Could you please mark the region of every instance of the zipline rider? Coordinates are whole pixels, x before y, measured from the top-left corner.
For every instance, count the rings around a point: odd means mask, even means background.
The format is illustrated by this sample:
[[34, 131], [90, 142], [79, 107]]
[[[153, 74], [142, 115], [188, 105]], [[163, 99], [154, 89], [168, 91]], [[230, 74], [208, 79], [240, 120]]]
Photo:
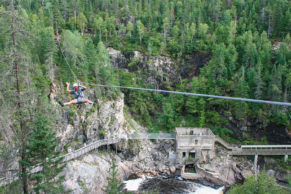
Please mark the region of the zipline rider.
[[70, 83], [68, 82], [66, 82], [67, 87], [66, 88], [67, 92], [69, 92], [69, 93], [74, 95], [74, 100], [72, 100], [68, 102], [62, 103], [61, 101], [60, 104], [62, 106], [66, 106], [72, 104], [80, 104], [87, 103], [96, 105], [95, 104], [95, 103], [88, 99], [84, 99], [84, 92], [82, 91], [86, 90], [86, 87], [81, 85], [79, 85], [76, 83], [73, 84], [73, 89], [71, 90], [69, 89], [70, 85]]

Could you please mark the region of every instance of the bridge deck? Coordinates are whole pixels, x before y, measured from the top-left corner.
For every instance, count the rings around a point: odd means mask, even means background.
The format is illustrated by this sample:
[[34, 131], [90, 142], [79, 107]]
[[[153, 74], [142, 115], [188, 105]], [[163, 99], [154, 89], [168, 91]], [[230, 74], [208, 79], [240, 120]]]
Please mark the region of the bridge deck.
[[[79, 149], [67, 154], [63, 155], [64, 161], [68, 161], [74, 159], [83, 155], [103, 145], [118, 143], [122, 138], [129, 139], [141, 139], [139, 140], [146, 139], [176, 139], [176, 133], [138, 133], [136, 134], [131, 134], [129, 135], [121, 134], [120, 138], [105, 139], [101, 140], [97, 140]], [[240, 147], [236, 147], [229, 144], [222, 139], [217, 136], [215, 138], [215, 142], [218, 142], [230, 150], [230, 155], [291, 155], [291, 145], [243, 145]], [[16, 173], [8, 173], [5, 178], [0, 178], [0, 186], [9, 184], [15, 181], [19, 178]], [[40, 171], [43, 169], [39, 164], [30, 170], [30, 173], [35, 173]]]
[[[122, 139], [116, 138], [112, 139], [108, 139], [98, 140], [91, 143], [81, 148], [70, 153], [66, 154], [60, 157], [64, 157], [64, 162], [72, 160], [81, 156], [103, 145], [118, 143]], [[6, 177], [2, 178], [0, 178], [0, 186], [9, 184], [19, 179], [19, 177], [17, 173], [7, 173]], [[40, 165], [35, 165], [30, 171], [30, 173], [36, 173], [42, 170], [42, 166]]]
[[233, 155], [291, 155], [291, 145], [242, 145], [241, 148], [233, 148], [230, 154]]
[[174, 133], [135, 133], [133, 134], [127, 135], [127, 138], [130, 139], [176, 139], [176, 134]]

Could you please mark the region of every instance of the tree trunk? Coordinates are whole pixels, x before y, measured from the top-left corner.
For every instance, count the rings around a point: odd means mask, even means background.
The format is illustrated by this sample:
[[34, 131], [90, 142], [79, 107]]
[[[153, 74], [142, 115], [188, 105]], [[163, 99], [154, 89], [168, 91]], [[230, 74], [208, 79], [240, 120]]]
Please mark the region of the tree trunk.
[[[26, 144], [26, 138], [24, 121], [22, 117], [22, 105], [20, 97], [20, 93], [21, 91], [20, 86], [19, 69], [19, 65], [17, 59], [18, 54], [17, 53], [17, 46], [15, 34], [16, 34], [15, 27], [15, 13], [16, 15], [14, 8], [14, 0], [11, 1], [12, 15], [12, 19], [11, 30], [12, 30], [11, 34], [13, 46], [13, 56], [14, 54], [13, 64], [15, 68], [16, 87], [17, 89], [17, 105], [20, 125], [21, 133], [21, 146], [22, 146], [20, 151], [21, 153], [21, 160], [26, 160], [26, 154], [25, 150]], [[23, 186], [23, 191], [25, 194], [28, 193], [28, 185], [27, 174], [27, 170], [25, 166], [21, 165], [22, 182]]]

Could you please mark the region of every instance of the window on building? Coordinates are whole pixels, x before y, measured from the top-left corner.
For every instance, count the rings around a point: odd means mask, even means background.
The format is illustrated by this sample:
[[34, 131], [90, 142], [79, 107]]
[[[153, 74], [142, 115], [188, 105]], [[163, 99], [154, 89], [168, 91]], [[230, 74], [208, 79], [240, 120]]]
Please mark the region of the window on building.
[[190, 152], [189, 154], [189, 158], [194, 159], [195, 159], [195, 152]]

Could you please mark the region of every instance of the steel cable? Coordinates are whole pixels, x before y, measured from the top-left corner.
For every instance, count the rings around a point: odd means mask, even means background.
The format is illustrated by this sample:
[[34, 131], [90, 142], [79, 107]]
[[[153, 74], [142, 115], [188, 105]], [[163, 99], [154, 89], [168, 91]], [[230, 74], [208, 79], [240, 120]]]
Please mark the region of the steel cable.
[[[291, 106], [291, 103], [287, 102], [272, 101], [255, 99], [242, 98], [238, 97], [234, 97], [222, 96], [205, 94], [193, 93], [185, 92], [173, 91], [156, 89], [144, 88], [131, 87], [123, 86], [114, 86], [98, 84], [91, 84], [83, 82], [79, 82], [79, 83], [96, 86], [100, 87], [115, 88], [125, 89], [136, 90], [146, 91], [162, 93], [177, 94], [191, 96], [205, 97], [210, 98], [214, 98], [228, 100], [240, 101], [256, 103], [269, 104], [281, 106]], [[76, 80], [78, 80], [76, 75], [72, 69], [65, 56], [59, 44], [59, 47], [63, 56], [65, 59], [65, 61], [70, 69], [71, 72]]]

